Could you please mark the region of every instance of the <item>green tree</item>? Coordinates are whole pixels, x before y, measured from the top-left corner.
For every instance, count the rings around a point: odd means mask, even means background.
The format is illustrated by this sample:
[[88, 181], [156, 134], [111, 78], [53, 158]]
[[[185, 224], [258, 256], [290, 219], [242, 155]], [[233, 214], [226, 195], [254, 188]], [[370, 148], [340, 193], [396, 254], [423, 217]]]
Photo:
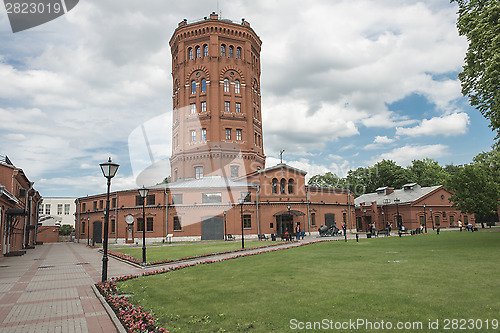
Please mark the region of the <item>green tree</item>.
[[407, 169], [408, 181], [417, 183], [420, 185], [425, 187], [430, 186], [442, 185], [446, 184], [449, 176], [449, 173], [434, 160], [429, 158], [425, 158], [422, 160], [416, 160], [412, 161], [412, 165], [408, 166]]
[[466, 36], [469, 43], [462, 72], [458, 75], [462, 86], [462, 94], [469, 97], [470, 104], [478, 108], [482, 115], [490, 121], [490, 127], [497, 132], [496, 140], [500, 138], [500, 18], [500, 2], [496, 0], [451, 0], [459, 5], [457, 27], [460, 35]]
[[488, 215], [497, 210], [498, 202], [500, 198], [500, 189], [499, 185], [492, 176], [490, 167], [483, 163], [474, 163], [460, 168], [450, 177], [450, 189], [454, 191], [450, 199], [454, 207], [463, 212], [484, 216]]
[[392, 160], [382, 160], [374, 165], [370, 168], [371, 186], [368, 190], [368, 192], [374, 192], [377, 188], [386, 186], [390, 186], [396, 188], [402, 188], [403, 185], [408, 182], [407, 171], [402, 167], [398, 165]]
[[62, 225], [59, 230], [59, 235], [66, 236], [71, 234], [75, 229], [70, 225]]
[[308, 182], [309, 187], [310, 186], [320, 187], [335, 188], [342, 188], [344, 185], [344, 180], [336, 175], [330, 172], [325, 173], [327, 174], [321, 175], [316, 175], [310, 178]]

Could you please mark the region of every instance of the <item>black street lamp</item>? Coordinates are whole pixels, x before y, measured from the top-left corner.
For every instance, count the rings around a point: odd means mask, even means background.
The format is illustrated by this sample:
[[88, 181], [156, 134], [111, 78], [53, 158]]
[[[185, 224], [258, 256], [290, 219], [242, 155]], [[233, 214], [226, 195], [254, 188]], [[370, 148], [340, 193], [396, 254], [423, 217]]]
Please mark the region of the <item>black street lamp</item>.
[[432, 226], [433, 230], [435, 230], [433, 217], [432, 214], [432, 208], [429, 208], [430, 214], [431, 214], [431, 218]]
[[143, 184], [143, 187], [137, 190], [142, 198], [143, 218], [143, 234], [142, 255], [142, 263], [146, 265], [146, 240], [145, 233], [146, 229], [145, 208], [146, 199], [149, 189], [145, 188]]
[[244, 233], [243, 216], [243, 204], [245, 201], [245, 197], [240, 197], [238, 200], [240, 204], [240, 211], [241, 227], [241, 231], [242, 245], [242, 249], [244, 249]]
[[395, 198], [394, 201], [396, 203], [397, 211], [397, 225], [399, 230], [401, 230], [402, 222], [401, 220], [400, 222], [399, 208], [399, 204], [400, 200], [399, 198]]
[[101, 281], [104, 283], [107, 279], [107, 270], [108, 258], [107, 254], [108, 248], [108, 235], [109, 213], [109, 206], [110, 202], [109, 197], [111, 180], [115, 175], [120, 165], [112, 162], [111, 158], [109, 158], [108, 162], [102, 163], [100, 165], [102, 171], [104, 176], [107, 180], [107, 186], [106, 207], [104, 229], [104, 235], [103, 250], [104, 252], [102, 262], [103, 262], [102, 271], [102, 277]]
[[223, 212], [224, 226], [224, 240], [227, 240], [227, 229], [226, 220], [227, 218], [226, 213], [227, 215], [226, 211]]
[[87, 220], [87, 243], [88, 247], [90, 245], [89, 238], [90, 222], [90, 218], [88, 215]]
[[424, 213], [424, 221], [425, 233], [427, 233], [427, 225], [426, 216], [426, 212], [425, 207], [426, 209], [426, 205], [427, 204], [423, 203]]

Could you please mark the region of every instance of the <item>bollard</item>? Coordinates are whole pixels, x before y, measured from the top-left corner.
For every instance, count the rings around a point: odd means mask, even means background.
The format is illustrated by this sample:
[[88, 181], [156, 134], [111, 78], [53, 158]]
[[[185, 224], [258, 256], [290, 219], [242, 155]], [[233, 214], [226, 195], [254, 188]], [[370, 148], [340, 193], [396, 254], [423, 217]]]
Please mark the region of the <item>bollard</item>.
[[440, 229], [441, 228], [437, 228], [437, 235], [439, 235]]
[[356, 241], [359, 242], [359, 236], [356, 232]]

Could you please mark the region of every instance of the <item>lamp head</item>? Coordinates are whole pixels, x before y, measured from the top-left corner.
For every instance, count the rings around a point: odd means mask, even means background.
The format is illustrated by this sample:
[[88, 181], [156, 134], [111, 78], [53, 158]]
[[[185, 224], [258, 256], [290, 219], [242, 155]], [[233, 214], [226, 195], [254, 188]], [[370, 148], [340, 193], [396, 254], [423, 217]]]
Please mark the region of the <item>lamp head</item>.
[[111, 157], [110, 156], [108, 162], [102, 163], [100, 165], [102, 171], [105, 178], [110, 179], [114, 177], [115, 176], [119, 166], [119, 164], [113, 163], [111, 159]]

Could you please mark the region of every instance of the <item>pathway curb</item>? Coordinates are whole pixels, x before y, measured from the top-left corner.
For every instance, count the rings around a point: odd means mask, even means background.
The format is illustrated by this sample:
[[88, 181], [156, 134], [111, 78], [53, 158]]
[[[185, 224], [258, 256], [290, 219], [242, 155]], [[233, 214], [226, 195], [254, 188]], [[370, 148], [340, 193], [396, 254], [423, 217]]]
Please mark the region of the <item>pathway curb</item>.
[[113, 310], [101, 294], [95, 285], [91, 285], [92, 289], [99, 300], [105, 309], [112, 322], [119, 333], [128, 333], [126, 329], [125, 329]]

